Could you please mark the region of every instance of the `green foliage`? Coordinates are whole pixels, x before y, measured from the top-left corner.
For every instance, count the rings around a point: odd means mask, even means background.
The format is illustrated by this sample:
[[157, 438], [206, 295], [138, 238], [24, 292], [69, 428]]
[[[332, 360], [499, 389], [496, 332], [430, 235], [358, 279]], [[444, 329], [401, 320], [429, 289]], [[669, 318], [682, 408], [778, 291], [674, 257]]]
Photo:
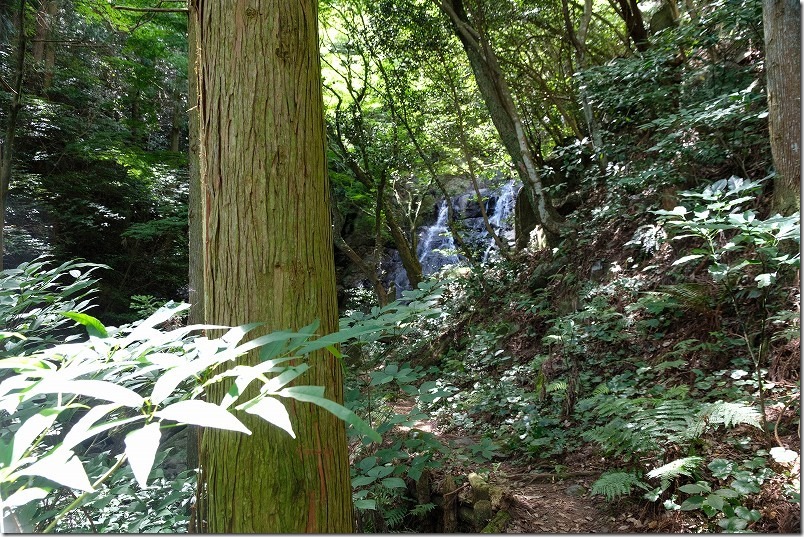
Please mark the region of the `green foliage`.
[[131, 297], [130, 308], [137, 313], [138, 317], [143, 318], [152, 315], [160, 306], [160, 301], [155, 297], [151, 295], [132, 295]]
[[[9, 269], [0, 273], [0, 317], [6, 337], [0, 343], [0, 357], [12, 356], [16, 353], [34, 351], [56, 343], [75, 333], [66, 314], [73, 311], [82, 311], [89, 308], [92, 296], [96, 291], [97, 280], [89, 277], [96, 269], [109, 267], [92, 263], [66, 262], [57, 265], [47, 257], [40, 257], [33, 261], [24, 263], [13, 269]], [[10, 338], [12, 332], [18, 335]]]
[[[762, 368], [766, 359], [769, 314], [768, 303], [784, 291], [777, 282], [784, 281], [788, 275], [800, 266], [800, 217], [798, 213], [787, 217], [778, 214], [761, 221], [754, 210], [744, 210], [744, 205], [753, 200], [761, 184], [733, 176], [717, 181], [700, 192], [681, 192], [680, 197], [697, 202], [692, 210], [680, 205], [670, 211], [656, 211], [662, 221], [674, 231], [677, 239], [693, 237], [704, 244], [675, 261], [673, 265], [683, 265], [695, 260], [705, 260], [712, 280], [721, 289], [740, 320], [739, 332], [743, 337], [754, 366], [755, 377], [759, 385], [760, 412], [764, 422], [765, 407]], [[757, 315], [750, 309], [752, 305], [759, 310]], [[755, 337], [760, 341], [757, 346], [751, 342]]]
[[676, 503], [677, 493], [664, 502], [666, 508], [675, 510], [688, 511], [699, 510], [726, 532], [742, 532], [750, 525], [759, 521], [761, 517], [760, 510], [750, 508], [750, 497], [760, 492], [762, 483], [775, 475], [764, 457], [757, 456], [738, 465], [729, 460], [720, 458], [713, 459], [707, 466], [712, 475], [712, 480], [701, 479], [698, 470], [703, 459], [692, 461], [688, 458], [674, 461], [649, 473], [649, 477], [662, 479], [662, 485], [659, 490], [667, 490], [670, 485], [670, 479], [683, 475], [688, 476], [696, 475], [697, 480], [693, 483], [678, 486], [676, 491], [687, 495], [680, 505]]
[[594, 495], [601, 495], [605, 497], [608, 502], [622, 496], [627, 496], [631, 494], [635, 487], [644, 489], [648, 488], [637, 475], [631, 472], [617, 471], [608, 471], [601, 475], [593, 484], [590, 491]]
[[[370, 338], [395, 329], [414, 313], [429, 311], [427, 294], [432, 288], [409, 295], [410, 305], [395, 304], [372, 317], [347, 321], [340, 332], [315, 338], [316, 323], [297, 331], [279, 331], [241, 342], [259, 323], [232, 328], [215, 340], [196, 335], [199, 330], [225, 328], [199, 325], [166, 329], [172, 318], [190, 306], [168, 303], [143, 321], [119, 327], [105, 327], [96, 319], [82, 312], [65, 312], [67, 317], [87, 328], [89, 340], [37, 345], [30, 351], [16, 348], [0, 361], [0, 411], [7, 413], [3, 438], [10, 439], [0, 443], [0, 492], [6, 507], [37, 520], [38, 528], [53, 529], [78, 508], [93, 504], [99, 509], [112, 504], [104, 489], [125, 465], [134, 481], [125, 486], [146, 490], [159, 457], [164, 431], [182, 423], [251, 433], [231, 412], [233, 408], [257, 415], [294, 436], [283, 398], [311, 402], [333, 412], [367, 440], [379, 441], [381, 437], [350, 410], [324, 398], [322, 387], [287, 385], [310, 368], [305, 363], [289, 366], [286, 362], [325, 348], [340, 356], [335, 346], [358, 338]], [[80, 284], [87, 278], [72, 263], [49, 271], [42, 263], [3, 272], [2, 281], [16, 277], [16, 288], [39, 290], [26, 296], [35, 302], [45, 296], [56, 313], [73, 299], [82, 285], [60, 285], [60, 270], [70, 270]], [[428, 464], [434, 464], [424, 448], [435, 449], [440, 446], [430, 438], [413, 436], [401, 447], [410, 450], [407, 463], [390, 467], [396, 474], [384, 477], [380, 482], [385, 489], [405, 488], [400, 474], [417, 478]], [[117, 438], [107, 467], [98, 467], [90, 439]], [[220, 406], [201, 400], [208, 385], [224, 381], [229, 389]], [[260, 363], [253, 366], [240, 365], [214, 374], [220, 366], [252, 350], [259, 351]], [[137, 528], [174, 526], [180, 522], [174, 516], [171, 521], [139, 518]], [[258, 396], [244, 402], [240, 396], [255, 380], [263, 386]], [[406, 382], [416, 379], [411, 368], [395, 369], [396, 379]], [[58, 495], [63, 486], [80, 492], [67, 502]], [[159, 503], [150, 515], [163, 516], [167, 504]], [[8, 312], [26, 311], [25, 304], [13, 303]], [[147, 508], [137, 499], [131, 507], [139, 512]], [[27, 285], [26, 278], [42, 286]]]
[[689, 456], [671, 462], [654, 469], [647, 473], [647, 477], [652, 478], [660, 479], [666, 482], [679, 476], [693, 476], [703, 463], [703, 458], [699, 456]]

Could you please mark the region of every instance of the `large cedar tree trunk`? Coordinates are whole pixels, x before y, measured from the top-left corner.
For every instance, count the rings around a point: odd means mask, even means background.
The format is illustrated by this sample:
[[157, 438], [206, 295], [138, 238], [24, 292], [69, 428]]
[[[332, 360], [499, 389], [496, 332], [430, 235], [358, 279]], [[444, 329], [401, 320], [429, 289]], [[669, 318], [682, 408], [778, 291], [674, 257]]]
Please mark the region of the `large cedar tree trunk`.
[[801, 7], [798, 0], [763, 0], [763, 13], [770, 137], [772, 155], [777, 175], [774, 185], [773, 210], [787, 215], [799, 210], [800, 201], [801, 161], [801, 55], [800, 42]]
[[[259, 321], [267, 323], [266, 330], [297, 329], [319, 318], [324, 333], [337, 331], [337, 311], [318, 47], [316, 0], [247, 2], [232, 0], [196, 0], [199, 38], [201, 164], [203, 203], [205, 321], [230, 326]], [[345, 424], [327, 412], [308, 404], [285, 400], [297, 439], [257, 418], [242, 413], [237, 416], [253, 431], [252, 436], [206, 428], [201, 447], [202, 479], [206, 486], [204, 531], [234, 533], [296, 533], [352, 532], [353, 518]], [[343, 402], [342, 365], [324, 351], [306, 358], [312, 367], [298, 383], [325, 386], [327, 398]], [[226, 387], [222, 385], [210, 398], [221, 399]], [[250, 355], [241, 361], [254, 364], [258, 357]]]

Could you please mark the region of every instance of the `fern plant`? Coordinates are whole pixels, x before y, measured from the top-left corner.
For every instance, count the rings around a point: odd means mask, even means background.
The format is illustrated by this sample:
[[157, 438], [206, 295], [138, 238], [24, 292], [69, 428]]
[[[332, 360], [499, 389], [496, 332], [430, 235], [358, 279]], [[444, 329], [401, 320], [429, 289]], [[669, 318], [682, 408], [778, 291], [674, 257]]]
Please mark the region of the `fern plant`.
[[605, 497], [607, 501], [611, 501], [619, 497], [630, 495], [636, 487], [645, 490], [650, 489], [635, 473], [617, 470], [607, 472], [601, 475], [599, 479], [595, 481], [591, 488], [592, 495], [601, 495]]

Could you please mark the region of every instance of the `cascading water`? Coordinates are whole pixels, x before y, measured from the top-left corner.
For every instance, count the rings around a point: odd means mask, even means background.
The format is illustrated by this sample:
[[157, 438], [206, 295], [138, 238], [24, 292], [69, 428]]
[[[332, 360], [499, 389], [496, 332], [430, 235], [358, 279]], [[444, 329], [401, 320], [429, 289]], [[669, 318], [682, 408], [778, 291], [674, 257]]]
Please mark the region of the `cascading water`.
[[447, 227], [448, 215], [448, 200], [443, 200], [439, 205], [437, 219], [434, 224], [425, 228], [422, 233], [417, 250], [417, 255], [422, 266], [423, 275], [427, 276], [436, 272], [445, 266], [457, 263], [460, 258], [454, 253], [455, 247], [452, 235]]
[[[498, 249], [493, 239], [485, 228], [475, 198], [475, 194], [472, 190], [450, 200], [441, 200], [437, 206], [436, 220], [432, 225], [421, 227], [417, 252], [417, 256], [422, 266], [423, 275], [428, 276], [448, 265], [454, 265], [465, 259], [457, 254], [452, 235], [447, 226], [449, 203], [453, 204], [456, 218], [460, 219], [463, 228], [462, 237], [477, 252], [483, 252], [482, 261], [487, 263]], [[515, 181], [511, 180], [503, 185], [496, 193], [490, 193], [486, 206], [489, 222], [503, 242], [509, 243], [513, 238], [513, 230], [509, 223], [509, 216], [513, 213], [518, 189]], [[398, 291], [411, 288], [398, 253], [394, 252], [391, 264], [390, 276]]]
[[[507, 225], [507, 219], [513, 212], [515, 205], [518, 189], [515, 188], [515, 181], [511, 180], [502, 187], [495, 204], [493, 213], [489, 217], [489, 223], [501, 239], [506, 243], [513, 230]], [[486, 237], [489, 243], [483, 255], [482, 262], [487, 263], [492, 253], [498, 251], [498, 247], [492, 237], [486, 231]]]

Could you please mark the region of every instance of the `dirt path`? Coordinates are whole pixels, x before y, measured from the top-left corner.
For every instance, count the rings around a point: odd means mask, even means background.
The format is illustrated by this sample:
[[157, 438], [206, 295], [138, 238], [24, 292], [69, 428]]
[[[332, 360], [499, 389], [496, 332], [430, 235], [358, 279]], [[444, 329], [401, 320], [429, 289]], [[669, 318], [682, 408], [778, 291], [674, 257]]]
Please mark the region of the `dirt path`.
[[[641, 523], [634, 519], [618, 521], [604, 512], [605, 502], [588, 494], [591, 484], [597, 479], [599, 472], [587, 467], [568, 469], [568, 476], [565, 480], [510, 461], [503, 461], [498, 464], [490, 462], [485, 466], [495, 466], [495, 470], [488, 475], [488, 484], [499, 492], [492, 499], [494, 514], [505, 510], [511, 518], [498, 530], [503, 533], [603, 533], [640, 531]], [[402, 431], [414, 429], [434, 434], [444, 445], [459, 449], [478, 443], [481, 439], [464, 432], [444, 433], [433, 420], [416, 422], [412, 427], [398, 427]], [[453, 475], [461, 474], [465, 476], [472, 472], [482, 472], [483, 468], [467, 466], [465, 462], [463, 468], [460, 464], [443, 469]], [[465, 508], [472, 503], [472, 489], [467, 482], [459, 495], [460, 502]], [[395, 411], [401, 414], [411, 411], [412, 402], [400, 401], [394, 405]]]
[[532, 483], [525, 477], [508, 478], [502, 476], [492, 476], [490, 483], [501, 488], [504, 494], [499, 507], [508, 511], [512, 518], [503, 529], [503, 533], [607, 533], [613, 531], [612, 522], [601, 509], [604, 503], [589, 497], [588, 492], [590, 484], [588, 479], [572, 479], [547, 483]]

